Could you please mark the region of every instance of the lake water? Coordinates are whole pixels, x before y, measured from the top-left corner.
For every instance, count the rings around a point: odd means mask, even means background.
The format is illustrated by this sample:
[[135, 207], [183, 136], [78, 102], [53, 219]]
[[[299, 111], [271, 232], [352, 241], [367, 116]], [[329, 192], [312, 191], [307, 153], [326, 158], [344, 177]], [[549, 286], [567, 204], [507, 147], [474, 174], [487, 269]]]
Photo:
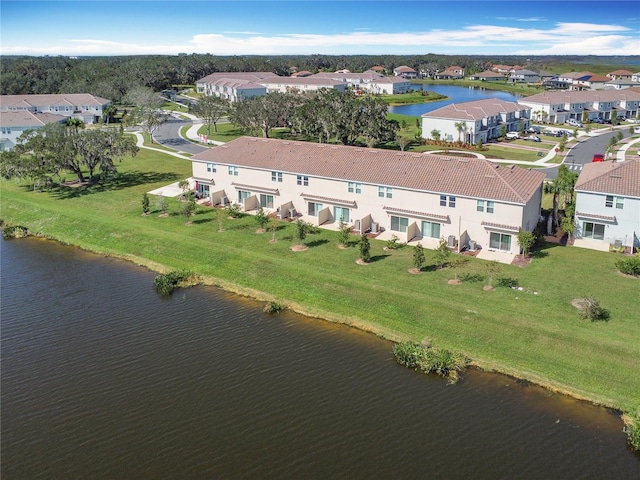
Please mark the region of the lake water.
[[640, 479], [640, 457], [627, 449], [621, 422], [615, 413], [495, 374], [470, 371], [453, 387], [438, 377], [423, 375], [395, 364], [389, 342], [361, 331], [286, 312], [274, 316], [262, 313], [262, 304], [205, 286], [178, 291], [169, 298], [158, 297], [153, 288], [154, 273], [132, 265], [39, 239], [1, 241], [1, 331], [2, 479], [385, 479], [400, 478], [481, 479]]
[[389, 107], [389, 112], [399, 114], [414, 116], [420, 116], [425, 113], [432, 111], [452, 103], [460, 103], [491, 98], [497, 98], [504, 101], [517, 102], [520, 96], [505, 92], [494, 90], [488, 90], [450, 85], [412, 85], [412, 90], [420, 90], [423, 86], [425, 91], [435, 92], [449, 97], [448, 99], [436, 102], [395, 106]]

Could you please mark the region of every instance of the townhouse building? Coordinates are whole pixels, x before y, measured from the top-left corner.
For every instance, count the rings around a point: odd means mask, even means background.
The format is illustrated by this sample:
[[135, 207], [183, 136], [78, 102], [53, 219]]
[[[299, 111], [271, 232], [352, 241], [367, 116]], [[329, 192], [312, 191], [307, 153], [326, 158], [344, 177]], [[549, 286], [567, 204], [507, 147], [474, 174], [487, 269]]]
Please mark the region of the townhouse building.
[[449, 105], [422, 115], [422, 138], [433, 138], [432, 131], [438, 131], [441, 139], [451, 141], [460, 140], [466, 143], [476, 144], [479, 140], [485, 143], [490, 139], [499, 137], [503, 128], [508, 132], [529, 128], [531, 108], [514, 102], [509, 102], [496, 99], [485, 99], [476, 101]]
[[10, 150], [18, 143], [18, 139], [25, 131], [38, 129], [49, 123], [65, 123], [69, 117], [65, 116], [47, 113], [36, 113], [24, 110], [22, 111], [7, 111], [0, 113], [0, 151]]
[[504, 254], [503, 261], [510, 262], [519, 251], [516, 235], [520, 229], [533, 230], [539, 220], [544, 173], [536, 170], [495, 165], [483, 159], [454, 158], [387, 150], [248, 137], [241, 137], [222, 146], [214, 147], [191, 158], [194, 179], [201, 194], [209, 197], [213, 205], [239, 203], [246, 212], [262, 208], [283, 218], [300, 218], [322, 228], [337, 229], [341, 219], [358, 232], [372, 232], [384, 240], [396, 234], [402, 242], [421, 242], [425, 248], [435, 248], [443, 238], [455, 251], [471, 247]]
[[509, 81], [513, 83], [536, 83], [540, 81], [540, 75], [536, 72], [529, 70], [523, 69], [519, 69], [521, 70], [516, 70], [512, 72], [509, 76]]
[[633, 89], [626, 89], [621, 91], [608, 90], [592, 91], [545, 92], [519, 99], [518, 103], [530, 108], [534, 119], [538, 121], [550, 123], [564, 123], [571, 118], [581, 121], [587, 121], [595, 119], [611, 119], [615, 110], [617, 117], [637, 118], [640, 104], [640, 91]]
[[28, 112], [36, 114], [42, 113], [58, 115], [68, 118], [76, 118], [81, 120], [88, 125], [99, 122], [103, 116], [103, 111], [112, 101], [89, 94], [77, 93], [75, 94], [39, 94], [17, 95], [0, 95], [0, 113], [9, 112]]
[[321, 72], [312, 76], [316, 78], [330, 79], [334, 81], [342, 82], [355, 91], [376, 94], [395, 94], [408, 93], [411, 89], [411, 84], [409, 80], [400, 76], [395, 77], [386, 76], [371, 70], [359, 73], [346, 72]]
[[600, 162], [585, 164], [575, 185], [576, 199], [576, 216], [575, 246], [605, 251], [609, 251], [610, 247], [640, 249], [640, 158], [621, 162]]
[[405, 66], [400, 66], [393, 69], [394, 76], [399, 76], [404, 78], [411, 79], [417, 78], [417, 76], [418, 72], [414, 69], [408, 66], [404, 65]]

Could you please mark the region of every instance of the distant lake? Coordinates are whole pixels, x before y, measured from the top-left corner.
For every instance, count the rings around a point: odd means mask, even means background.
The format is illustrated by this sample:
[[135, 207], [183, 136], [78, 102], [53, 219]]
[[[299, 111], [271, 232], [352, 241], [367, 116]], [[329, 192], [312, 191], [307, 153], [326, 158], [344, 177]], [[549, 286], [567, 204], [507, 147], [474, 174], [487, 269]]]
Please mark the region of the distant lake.
[[505, 101], [517, 102], [520, 96], [507, 92], [499, 91], [448, 85], [413, 85], [411, 89], [419, 91], [423, 86], [425, 91], [434, 92], [449, 97], [448, 99], [436, 102], [395, 106], [389, 108], [390, 113], [414, 116], [420, 116], [425, 113], [432, 111], [453, 103], [460, 103], [491, 98], [496, 98]]

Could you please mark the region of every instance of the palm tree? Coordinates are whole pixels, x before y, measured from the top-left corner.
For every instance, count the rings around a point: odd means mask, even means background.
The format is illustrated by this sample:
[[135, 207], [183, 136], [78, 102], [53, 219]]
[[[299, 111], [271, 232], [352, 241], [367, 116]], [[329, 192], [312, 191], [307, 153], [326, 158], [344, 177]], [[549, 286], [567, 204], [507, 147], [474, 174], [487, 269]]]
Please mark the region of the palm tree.
[[461, 122], [456, 122], [454, 125], [458, 132], [458, 142], [461, 142], [461, 138], [462, 132], [466, 130], [466, 122], [460, 121]]
[[557, 176], [553, 181], [546, 183], [544, 189], [545, 193], [553, 194], [553, 221], [556, 228], [560, 227], [558, 216], [559, 204], [560, 196], [563, 195], [564, 204], [568, 199], [573, 197], [573, 191], [577, 178], [577, 174], [570, 172], [566, 166], [567, 165], [560, 165]]

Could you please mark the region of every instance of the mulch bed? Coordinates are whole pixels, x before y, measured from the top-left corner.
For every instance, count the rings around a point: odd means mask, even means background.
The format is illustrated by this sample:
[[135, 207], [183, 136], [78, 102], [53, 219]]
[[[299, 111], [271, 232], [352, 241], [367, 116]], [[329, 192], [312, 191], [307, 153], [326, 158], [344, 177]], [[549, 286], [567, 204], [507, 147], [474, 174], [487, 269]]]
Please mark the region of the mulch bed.
[[521, 267], [525, 267], [528, 266], [531, 262], [531, 257], [525, 257], [524, 255], [518, 254], [520, 255], [516, 255], [516, 256], [512, 262], [512, 266], [513, 265]]

